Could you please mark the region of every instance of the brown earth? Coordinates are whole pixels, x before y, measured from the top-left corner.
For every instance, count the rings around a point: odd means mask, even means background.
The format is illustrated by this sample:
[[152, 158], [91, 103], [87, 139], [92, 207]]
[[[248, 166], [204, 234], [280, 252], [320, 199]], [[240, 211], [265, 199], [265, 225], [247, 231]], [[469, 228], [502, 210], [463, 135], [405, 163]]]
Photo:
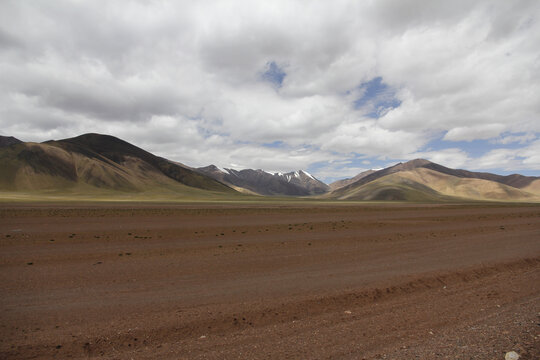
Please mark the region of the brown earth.
[[1, 205], [0, 216], [0, 359], [100, 358], [121, 359], [503, 359], [506, 351], [515, 350], [524, 359], [540, 358], [540, 206], [513, 205], [226, 205], [22, 205]]

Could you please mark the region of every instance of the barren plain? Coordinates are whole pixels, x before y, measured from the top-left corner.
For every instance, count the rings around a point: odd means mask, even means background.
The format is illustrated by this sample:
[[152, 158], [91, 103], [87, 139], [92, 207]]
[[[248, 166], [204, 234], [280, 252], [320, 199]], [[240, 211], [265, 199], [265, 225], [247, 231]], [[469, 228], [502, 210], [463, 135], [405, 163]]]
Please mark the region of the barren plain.
[[100, 358], [118, 359], [504, 359], [505, 352], [514, 350], [524, 359], [540, 358], [540, 205], [481, 204], [447, 205], [328, 203], [275, 203], [271, 204], [4, 204], [0, 206], [0, 359]]

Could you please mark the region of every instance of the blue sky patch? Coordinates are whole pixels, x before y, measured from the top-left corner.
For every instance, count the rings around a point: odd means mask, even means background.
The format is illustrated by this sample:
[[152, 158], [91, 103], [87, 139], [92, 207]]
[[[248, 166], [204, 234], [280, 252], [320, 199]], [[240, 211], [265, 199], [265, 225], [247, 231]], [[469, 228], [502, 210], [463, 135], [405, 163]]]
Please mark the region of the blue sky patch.
[[[537, 138], [534, 136], [524, 141], [519, 141], [520, 138], [525, 137], [526, 133], [510, 133], [508, 132], [503, 134], [498, 138], [481, 140], [463, 141], [457, 141], [445, 140], [441, 138], [432, 141], [426, 145], [422, 151], [438, 151], [450, 148], [458, 148], [462, 150], [472, 157], [477, 158], [482, 156], [492, 150], [501, 148], [508, 149], [518, 149], [522, 148], [531, 141]], [[507, 138], [506, 137], [518, 139], [515, 141], [510, 141], [507, 143], [503, 143], [496, 141], [499, 139]]]
[[[475, 158], [480, 157], [491, 150], [497, 148], [497, 146], [495, 146], [488, 140], [461, 141], [450, 141], [440, 139], [431, 142], [425, 147], [424, 151], [438, 151], [450, 148], [458, 148], [466, 152], [470, 156]], [[510, 146], [504, 146], [505, 148]]]
[[371, 80], [360, 85], [359, 89], [363, 91], [362, 97], [354, 101], [354, 107], [357, 109], [362, 109], [366, 111], [365, 115], [372, 118], [378, 118], [383, 115], [388, 111], [401, 105], [401, 101], [395, 97], [395, 91], [383, 82], [382, 77], [376, 77]]
[[285, 71], [273, 61], [267, 63], [266, 69], [261, 76], [263, 80], [271, 83], [278, 88], [282, 86], [283, 81], [286, 75], [287, 75]]
[[285, 145], [283, 141], [273, 141], [275, 142], [267, 143], [263, 143], [262, 146], [270, 148], [281, 148], [285, 147]]

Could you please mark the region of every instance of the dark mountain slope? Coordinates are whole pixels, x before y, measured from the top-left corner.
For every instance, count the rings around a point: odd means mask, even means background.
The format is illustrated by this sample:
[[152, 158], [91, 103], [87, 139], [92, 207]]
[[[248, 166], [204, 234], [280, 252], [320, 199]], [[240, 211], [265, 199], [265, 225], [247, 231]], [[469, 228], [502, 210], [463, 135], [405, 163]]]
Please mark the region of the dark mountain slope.
[[21, 143], [22, 143], [22, 141], [14, 137], [10, 136], [1, 136], [0, 134], [0, 148], [7, 147]]

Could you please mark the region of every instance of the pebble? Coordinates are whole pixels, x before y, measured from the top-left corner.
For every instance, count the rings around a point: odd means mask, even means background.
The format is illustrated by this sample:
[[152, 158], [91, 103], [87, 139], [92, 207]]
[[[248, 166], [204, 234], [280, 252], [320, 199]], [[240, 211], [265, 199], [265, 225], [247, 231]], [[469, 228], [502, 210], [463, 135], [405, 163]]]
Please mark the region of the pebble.
[[520, 356], [514, 351], [510, 351], [505, 354], [505, 360], [518, 360]]

